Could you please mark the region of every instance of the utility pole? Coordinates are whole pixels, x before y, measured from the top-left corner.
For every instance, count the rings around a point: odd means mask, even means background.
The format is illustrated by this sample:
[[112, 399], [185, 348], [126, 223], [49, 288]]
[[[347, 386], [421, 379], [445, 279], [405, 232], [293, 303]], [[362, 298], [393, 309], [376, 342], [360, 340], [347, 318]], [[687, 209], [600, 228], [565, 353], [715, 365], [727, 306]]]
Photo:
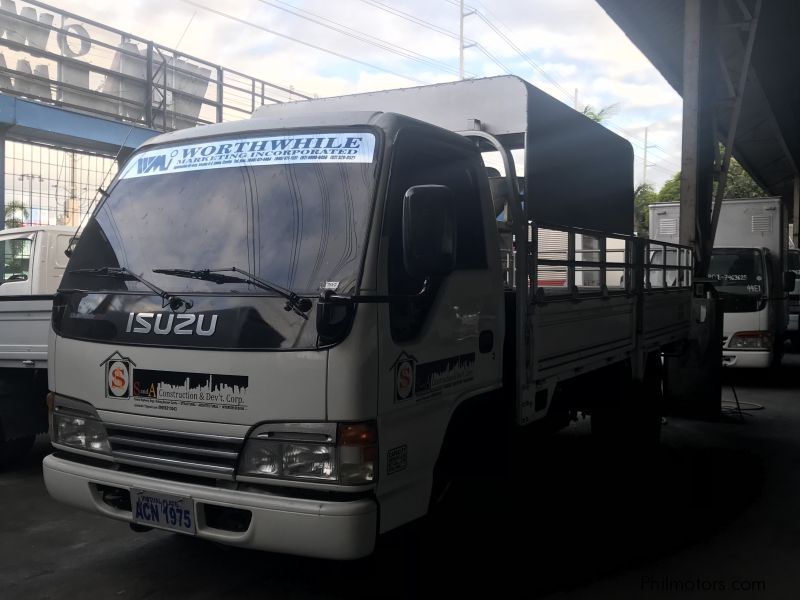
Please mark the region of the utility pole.
[[460, 0], [459, 11], [459, 79], [464, 80], [464, 0]]
[[476, 11], [472, 10], [465, 13], [464, 8], [464, 0], [460, 0], [459, 3], [459, 79], [464, 80], [464, 50], [473, 45], [473, 43], [467, 44], [464, 43], [464, 18], [471, 15]]
[[574, 108], [577, 112], [579, 109], [579, 92], [578, 88], [575, 88], [574, 93]]
[[644, 144], [643, 167], [643, 174], [642, 183], [643, 185], [647, 183], [647, 170], [649, 165], [648, 160], [648, 149], [656, 147], [656, 145], [648, 145], [648, 131], [649, 127], [645, 127], [644, 134]]

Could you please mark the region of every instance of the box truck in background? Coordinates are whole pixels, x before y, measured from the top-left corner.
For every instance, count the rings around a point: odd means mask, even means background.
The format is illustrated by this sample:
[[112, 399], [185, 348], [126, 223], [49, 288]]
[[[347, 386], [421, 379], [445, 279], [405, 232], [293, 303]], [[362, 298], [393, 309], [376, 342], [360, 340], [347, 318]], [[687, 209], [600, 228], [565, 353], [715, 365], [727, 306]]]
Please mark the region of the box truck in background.
[[[794, 276], [788, 274], [788, 257], [789, 239], [786, 209], [779, 198], [723, 200], [708, 275], [713, 281], [721, 299], [724, 314], [723, 335], [723, 365], [733, 367], [765, 367], [780, 363], [789, 319], [789, 290], [794, 288]], [[680, 205], [676, 203], [659, 203], [650, 206], [650, 239], [677, 243], [679, 236]]]

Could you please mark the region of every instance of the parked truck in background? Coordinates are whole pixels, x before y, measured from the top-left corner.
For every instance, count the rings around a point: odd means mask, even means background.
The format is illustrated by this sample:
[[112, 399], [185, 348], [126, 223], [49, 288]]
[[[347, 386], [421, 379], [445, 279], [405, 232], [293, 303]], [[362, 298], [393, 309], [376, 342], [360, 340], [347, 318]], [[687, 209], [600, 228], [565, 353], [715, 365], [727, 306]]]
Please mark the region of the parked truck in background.
[[[174, 132], [150, 140], [127, 161], [82, 232], [54, 304], [49, 368], [55, 453], [44, 459], [44, 479], [51, 496], [63, 502], [143, 528], [157, 527], [227, 544], [317, 557], [351, 559], [372, 553], [377, 536], [421, 517], [444, 498], [454, 475], [465, 473], [479, 479], [508, 468], [507, 444], [514, 431], [565, 426], [581, 411], [591, 414], [594, 435], [633, 450], [657, 443], [660, 429], [661, 353], [682, 351], [693, 310], [690, 249], [633, 237], [633, 153], [626, 141], [516, 77], [502, 77], [262, 107], [248, 120]], [[679, 255], [672, 286], [649, 285], [652, 270], [668, 271], [646, 259], [654, 247]], [[566, 233], [566, 248], [540, 257], [537, 240], [544, 230]], [[555, 286], [539, 286], [540, 267], [563, 268], [564, 281]], [[504, 169], [491, 180], [482, 159], [482, 151], [499, 152]], [[514, 476], [535, 479], [538, 457], [525, 457]], [[525, 148], [523, 193], [519, 189], [512, 149]]]
[[[794, 276], [789, 274], [788, 257], [789, 241], [787, 211], [780, 198], [723, 200], [708, 275], [713, 281], [721, 300], [724, 314], [723, 331], [723, 365], [731, 367], [765, 367], [781, 363], [789, 320], [789, 290], [794, 288]], [[652, 240], [678, 241], [680, 206], [676, 203], [661, 203], [650, 205], [650, 231]]]
[[46, 400], [47, 388], [47, 349], [53, 298], [68, 260], [64, 252], [75, 233], [75, 228], [52, 226], [33, 226], [0, 230], [0, 251], [3, 260], [0, 275], [0, 464], [6, 464], [24, 455], [32, 445], [36, 435], [48, 431]]
[[795, 283], [794, 287], [789, 293], [788, 307], [789, 319], [787, 330], [787, 334], [794, 350], [800, 350], [800, 249], [792, 248], [788, 252], [788, 269], [795, 274]]

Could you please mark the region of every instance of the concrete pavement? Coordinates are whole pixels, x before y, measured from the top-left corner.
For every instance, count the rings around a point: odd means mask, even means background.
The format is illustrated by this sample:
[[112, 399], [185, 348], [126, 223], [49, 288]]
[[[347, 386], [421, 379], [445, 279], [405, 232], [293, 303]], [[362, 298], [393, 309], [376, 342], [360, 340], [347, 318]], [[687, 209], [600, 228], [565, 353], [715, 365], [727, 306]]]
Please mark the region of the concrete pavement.
[[[370, 559], [348, 563], [327, 562], [226, 548], [165, 532], [133, 533], [126, 525], [74, 510], [50, 500], [41, 479], [41, 458], [50, 450], [46, 439], [40, 440], [27, 463], [0, 475], [0, 597], [5, 598], [355, 598], [459, 595], [497, 597], [557, 596], [566, 598], [699, 596], [789, 598], [800, 592], [800, 409], [800, 355], [789, 355], [780, 373], [728, 373], [741, 401], [763, 405], [763, 409], [727, 416], [717, 423], [669, 418], [658, 456], [644, 466], [640, 461], [610, 461], [593, 446], [586, 420], [526, 452], [527, 469], [517, 474], [512, 489], [499, 489], [491, 482], [464, 490], [466, 499], [448, 517], [404, 529], [382, 541], [378, 554]], [[491, 439], [476, 440], [475, 452], [492, 452]], [[725, 400], [734, 398], [729, 387], [725, 391]]]

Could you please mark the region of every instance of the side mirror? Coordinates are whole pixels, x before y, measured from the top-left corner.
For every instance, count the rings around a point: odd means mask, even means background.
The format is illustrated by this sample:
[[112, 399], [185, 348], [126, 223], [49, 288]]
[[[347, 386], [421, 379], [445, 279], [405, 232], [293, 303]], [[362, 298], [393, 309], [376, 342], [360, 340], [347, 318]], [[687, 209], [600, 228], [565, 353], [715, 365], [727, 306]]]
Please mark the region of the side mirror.
[[792, 271], [785, 271], [784, 274], [784, 290], [790, 292], [794, 290], [797, 278], [797, 274]]
[[319, 336], [322, 343], [328, 343], [339, 340], [349, 331], [355, 310], [352, 302], [335, 302], [328, 300], [324, 294], [317, 303], [316, 308], [316, 325]]
[[422, 277], [447, 275], [455, 268], [456, 246], [456, 237], [455, 198], [451, 189], [446, 186], [436, 185], [413, 186], [406, 191], [403, 202], [402, 226], [404, 267], [410, 275]]

